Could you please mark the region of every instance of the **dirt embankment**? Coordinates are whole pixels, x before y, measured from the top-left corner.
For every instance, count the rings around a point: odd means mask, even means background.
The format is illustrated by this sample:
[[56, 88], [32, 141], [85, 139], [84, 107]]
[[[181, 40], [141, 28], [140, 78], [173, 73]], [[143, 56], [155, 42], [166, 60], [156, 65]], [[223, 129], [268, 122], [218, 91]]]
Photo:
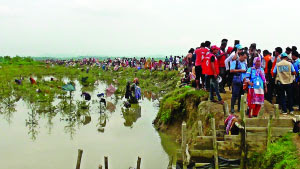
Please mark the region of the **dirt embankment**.
[[213, 103], [208, 101], [208, 93], [200, 90], [199, 91], [189, 88], [179, 88], [168, 94], [166, 94], [160, 102], [160, 109], [156, 118], [154, 121], [155, 126], [158, 130], [167, 134], [175, 137], [177, 142], [181, 142], [181, 125], [184, 120], [187, 124], [187, 136], [189, 143], [193, 142], [198, 134], [198, 121], [201, 120], [203, 124], [204, 135], [210, 135], [210, 123], [209, 118], [215, 117], [217, 124], [222, 124], [224, 119], [223, 106], [219, 104]]

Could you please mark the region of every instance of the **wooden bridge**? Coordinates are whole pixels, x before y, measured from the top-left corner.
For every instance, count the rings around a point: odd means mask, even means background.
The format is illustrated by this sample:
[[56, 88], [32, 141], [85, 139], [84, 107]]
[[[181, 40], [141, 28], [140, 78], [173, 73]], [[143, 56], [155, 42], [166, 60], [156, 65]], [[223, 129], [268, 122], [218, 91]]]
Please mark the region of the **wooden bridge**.
[[[219, 167], [218, 157], [222, 157], [228, 159], [240, 159], [240, 168], [246, 168], [246, 160], [255, 152], [262, 152], [267, 149], [268, 145], [273, 141], [289, 132], [292, 132], [294, 124], [293, 119], [279, 118], [279, 110], [278, 105], [275, 105], [275, 112], [270, 114], [269, 118], [265, 119], [261, 118], [261, 112], [258, 118], [246, 118], [245, 112], [246, 108], [246, 97], [242, 95], [241, 104], [241, 123], [234, 123], [239, 129], [239, 135], [225, 135], [225, 125], [220, 125], [217, 131], [214, 117], [211, 120], [212, 135], [208, 136], [203, 136], [202, 122], [198, 121], [199, 135], [197, 137], [195, 145], [189, 146], [186, 139], [186, 123], [183, 121], [182, 128], [182, 145], [180, 150], [178, 150], [177, 159], [183, 163], [183, 168], [187, 168], [187, 166], [191, 161], [196, 162], [194, 167], [199, 167], [214, 163], [214, 168], [218, 169]], [[228, 104], [224, 103], [224, 120], [229, 115]], [[189, 147], [193, 147], [193, 149], [189, 149]]]

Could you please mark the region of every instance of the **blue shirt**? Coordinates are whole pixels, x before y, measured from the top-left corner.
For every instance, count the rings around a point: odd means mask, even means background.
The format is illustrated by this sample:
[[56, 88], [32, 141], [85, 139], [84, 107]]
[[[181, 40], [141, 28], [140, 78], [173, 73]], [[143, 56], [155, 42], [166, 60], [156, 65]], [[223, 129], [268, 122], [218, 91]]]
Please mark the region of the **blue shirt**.
[[[299, 58], [296, 60], [295, 61], [293, 64], [293, 66], [295, 70], [297, 75], [299, 74], [300, 63], [300, 59]], [[295, 81], [298, 82], [299, 78], [299, 76], [296, 76]]]
[[[239, 67], [238, 69], [240, 70], [241, 69], [246, 71], [247, 69], [247, 65], [245, 61], [243, 62], [239, 61], [240, 66], [239, 64], [238, 68]], [[233, 61], [230, 65], [230, 70], [235, 70], [236, 68], [236, 61]], [[246, 76], [246, 73], [241, 73], [241, 81], [243, 81]]]
[[[263, 89], [263, 86], [264, 82], [260, 75], [257, 75], [257, 70], [253, 68], [248, 68], [247, 72], [246, 73], [246, 77], [249, 78], [250, 82], [251, 82], [253, 83], [253, 87], [249, 85], [248, 88], [261, 89], [259, 88]], [[264, 69], [262, 68], [260, 68], [260, 70], [264, 75]]]

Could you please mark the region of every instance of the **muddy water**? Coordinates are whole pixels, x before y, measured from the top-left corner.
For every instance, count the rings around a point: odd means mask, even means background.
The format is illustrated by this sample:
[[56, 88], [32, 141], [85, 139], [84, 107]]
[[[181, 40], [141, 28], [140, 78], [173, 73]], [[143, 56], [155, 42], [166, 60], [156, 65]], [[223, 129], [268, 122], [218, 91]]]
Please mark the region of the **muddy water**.
[[[83, 149], [82, 169], [89, 169], [96, 168], [100, 164], [104, 165], [103, 156], [109, 156], [109, 169], [126, 169], [130, 167], [136, 167], [136, 162], [139, 155], [142, 159], [142, 168], [147, 169], [163, 169], [167, 168], [170, 156], [177, 147], [166, 135], [162, 137], [153, 127], [152, 122], [155, 117], [158, 110], [158, 101], [149, 100], [145, 98], [140, 101], [139, 105], [129, 110], [123, 109], [123, 99], [117, 100], [114, 95], [106, 98], [108, 107], [100, 112], [99, 100], [95, 94], [105, 92], [107, 85], [100, 83], [91, 94], [90, 108], [85, 112], [85, 116], [78, 118], [75, 114], [76, 108], [69, 110], [63, 110], [57, 109], [52, 112], [34, 111], [38, 108], [22, 100], [15, 103], [15, 110], [1, 109], [0, 120], [0, 168], [9, 169], [64, 169], [75, 168], [78, 149]], [[76, 105], [76, 101], [82, 101], [80, 84], [76, 81], [76, 90], [73, 94], [72, 104]], [[165, 150], [162, 145], [169, 144], [168, 141], [174, 148], [171, 150]], [[55, 99], [52, 105], [57, 107], [62, 99]]]

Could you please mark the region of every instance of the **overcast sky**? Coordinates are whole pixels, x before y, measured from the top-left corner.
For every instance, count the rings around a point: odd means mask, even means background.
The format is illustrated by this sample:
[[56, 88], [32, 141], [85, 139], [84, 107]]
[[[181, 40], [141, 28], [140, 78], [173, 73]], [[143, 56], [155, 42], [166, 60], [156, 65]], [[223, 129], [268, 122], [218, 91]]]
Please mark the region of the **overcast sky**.
[[242, 46], [248, 46], [252, 42], [256, 42], [258, 48], [273, 50], [277, 46], [285, 47], [295, 45], [300, 48], [300, 38], [299, 34], [300, 28], [300, 1], [294, 0], [179, 0], [0, 0], [0, 56], [7, 55], [13, 56], [17, 55], [26, 56], [68, 56], [91, 55], [124, 56], [148, 56], [179, 55], [186, 54], [189, 48], [199, 46], [202, 41], [211, 40], [212, 44], [220, 45], [221, 38], [229, 38], [229, 45], [233, 44], [234, 39], [240, 39]]

